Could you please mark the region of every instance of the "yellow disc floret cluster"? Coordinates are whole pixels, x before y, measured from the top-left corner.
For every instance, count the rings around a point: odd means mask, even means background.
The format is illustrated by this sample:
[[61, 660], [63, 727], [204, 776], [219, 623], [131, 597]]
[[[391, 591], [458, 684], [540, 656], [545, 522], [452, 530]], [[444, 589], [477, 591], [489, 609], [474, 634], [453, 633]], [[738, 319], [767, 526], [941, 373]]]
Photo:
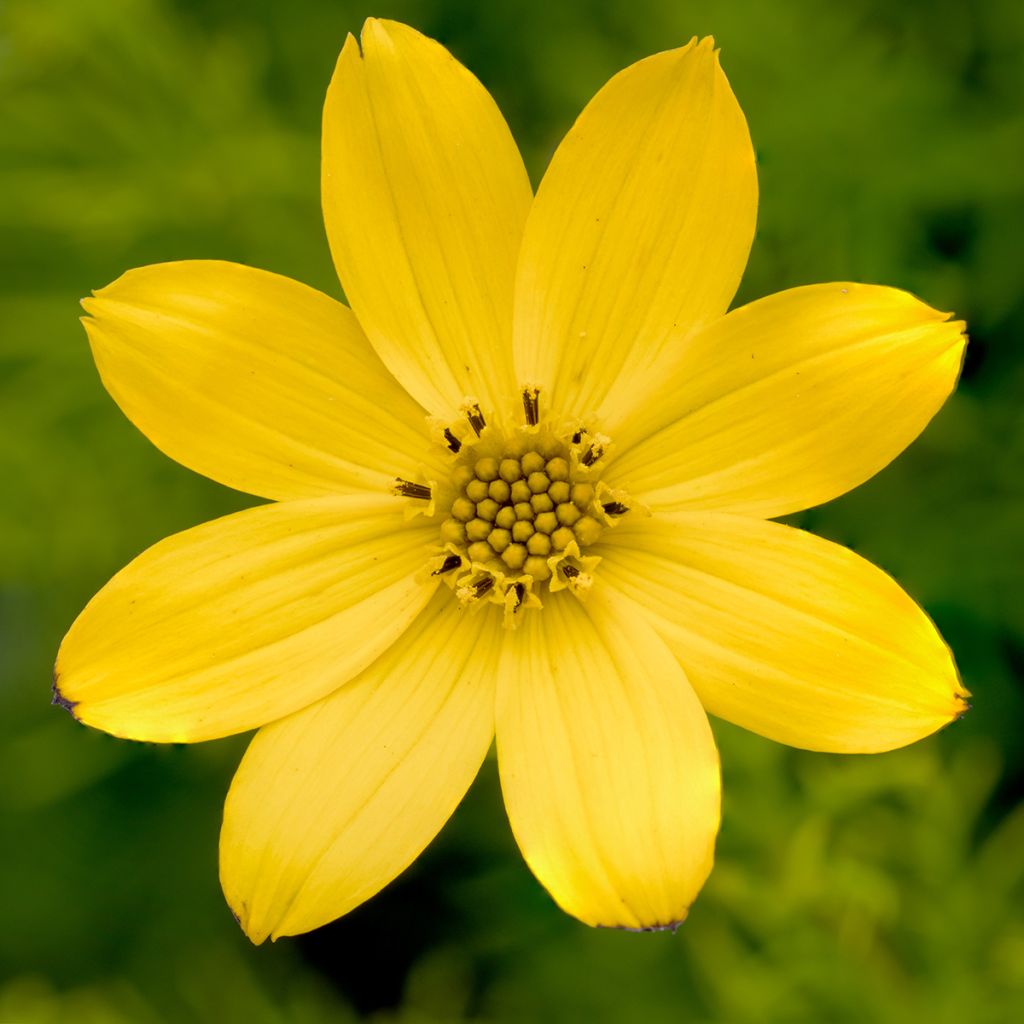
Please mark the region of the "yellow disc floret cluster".
[[497, 603], [505, 607], [505, 625], [514, 626], [520, 610], [542, 607], [541, 589], [553, 594], [566, 588], [581, 596], [590, 588], [600, 556], [592, 550], [607, 529], [631, 511], [632, 499], [601, 481], [610, 439], [581, 427], [568, 428], [554, 420], [540, 421], [536, 388], [522, 391], [526, 424], [488, 423], [476, 402], [467, 402], [464, 420], [443, 428], [443, 442], [453, 458], [446, 479], [423, 483], [396, 478], [394, 494], [427, 503], [424, 514], [439, 521], [439, 550], [428, 571], [443, 578], [463, 604]]
[[533, 439], [515, 438], [516, 443], [493, 455], [469, 451], [469, 459], [457, 466], [450, 478], [454, 495], [447, 518], [440, 527], [443, 542], [465, 552], [470, 562], [485, 566], [500, 561], [506, 573], [529, 575], [537, 584], [552, 578], [551, 556], [569, 551], [574, 542], [580, 552], [597, 541], [604, 529], [594, 506], [597, 493], [594, 483], [574, 470], [574, 461], [567, 445], [550, 436]]
[[580, 427], [571, 429], [539, 420], [536, 389], [523, 389], [526, 425], [488, 424], [476, 403], [466, 405], [466, 419], [443, 430], [443, 440], [453, 457], [447, 479], [428, 484], [396, 479], [395, 494], [427, 503], [426, 515], [439, 518], [440, 551], [429, 572], [443, 578], [463, 604], [496, 603], [504, 606], [506, 625], [512, 626], [523, 608], [541, 608], [540, 589], [553, 593], [568, 588], [581, 596], [592, 585], [594, 569], [601, 558], [591, 550], [608, 527], [630, 511], [631, 500], [601, 482], [609, 440]]

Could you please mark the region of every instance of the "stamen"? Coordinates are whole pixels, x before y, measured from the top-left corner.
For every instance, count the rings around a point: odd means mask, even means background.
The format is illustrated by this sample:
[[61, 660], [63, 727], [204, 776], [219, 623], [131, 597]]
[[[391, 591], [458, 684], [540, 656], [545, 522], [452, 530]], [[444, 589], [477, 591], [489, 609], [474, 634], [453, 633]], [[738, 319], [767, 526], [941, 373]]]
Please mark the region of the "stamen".
[[607, 515], [616, 517], [621, 516], [630, 511], [629, 507], [622, 503], [617, 501], [611, 501], [603, 504], [602, 508]]
[[583, 552], [591, 542], [574, 541], [562, 552], [553, 556], [549, 561], [553, 576], [549, 586], [552, 593], [566, 589], [579, 596], [584, 595], [592, 586], [594, 578], [593, 574], [596, 567], [601, 560], [599, 556], [587, 555]]
[[521, 582], [517, 582], [509, 588], [515, 593], [515, 601], [513, 607], [513, 612], [517, 611], [521, 606], [525, 597], [526, 589], [525, 585]]
[[450, 450], [454, 453], [458, 453], [461, 449], [462, 443], [449, 428], [444, 429], [444, 437]]
[[478, 404], [474, 403], [466, 408], [465, 412], [470, 425], [478, 437], [480, 436], [483, 430], [486, 425], [486, 421], [482, 413]]
[[428, 500], [431, 498], [431, 490], [428, 485], [407, 481], [401, 478], [396, 478], [394, 488], [395, 493], [400, 496], [417, 499]]
[[588, 467], [593, 465], [602, 456], [604, 449], [601, 444], [591, 444], [580, 458], [580, 463], [584, 466]]
[[472, 592], [474, 598], [479, 599], [486, 595], [493, 587], [495, 583], [494, 576], [489, 573], [485, 573], [470, 581], [467, 585]]
[[536, 387], [527, 387], [523, 389], [522, 398], [524, 408], [526, 423], [531, 426], [537, 425], [539, 421], [539, 389]]
[[462, 558], [456, 554], [449, 554], [444, 560], [439, 568], [433, 571], [431, 575], [436, 576], [448, 573], [458, 568], [462, 565]]
[[586, 428], [581, 426], [572, 434], [571, 440], [573, 444], [579, 444], [583, 436], [586, 432]]

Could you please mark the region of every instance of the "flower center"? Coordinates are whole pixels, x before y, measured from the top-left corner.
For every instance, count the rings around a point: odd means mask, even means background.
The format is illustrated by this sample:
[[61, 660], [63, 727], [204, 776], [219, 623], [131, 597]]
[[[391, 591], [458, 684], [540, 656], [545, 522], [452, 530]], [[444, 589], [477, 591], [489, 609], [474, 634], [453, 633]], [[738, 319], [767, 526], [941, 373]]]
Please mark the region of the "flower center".
[[[534, 437], [522, 435], [497, 439], [487, 446], [474, 446], [453, 472], [450, 480], [454, 494], [448, 517], [441, 526], [442, 541], [465, 551], [471, 562], [495, 568], [498, 559], [508, 571], [528, 573], [537, 583], [548, 580], [552, 574], [550, 556], [565, 552], [574, 542], [581, 551], [597, 541], [604, 529], [595, 509], [595, 486], [573, 461], [569, 447], [553, 434], [547, 433]], [[481, 452], [480, 447], [492, 450], [493, 454]]]
[[466, 403], [465, 419], [443, 429], [444, 442], [453, 458], [448, 480], [429, 485], [397, 480], [396, 494], [431, 502], [428, 514], [440, 516], [439, 537], [442, 550], [432, 573], [443, 577], [464, 604], [491, 602], [504, 605], [506, 625], [513, 625], [520, 610], [541, 605], [540, 593], [569, 589], [579, 594], [590, 586], [599, 557], [591, 551], [606, 529], [631, 510], [628, 498], [611, 490], [601, 479], [608, 439], [579, 427], [564, 428], [553, 419], [540, 422], [536, 389], [523, 391], [524, 424], [489, 424], [476, 402]]

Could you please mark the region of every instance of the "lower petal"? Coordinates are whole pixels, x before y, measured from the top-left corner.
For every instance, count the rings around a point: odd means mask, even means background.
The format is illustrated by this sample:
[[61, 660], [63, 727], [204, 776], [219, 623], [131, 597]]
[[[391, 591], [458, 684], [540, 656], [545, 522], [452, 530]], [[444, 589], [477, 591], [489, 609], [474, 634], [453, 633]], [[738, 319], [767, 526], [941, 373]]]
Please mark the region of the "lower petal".
[[280, 718], [328, 694], [365, 667], [401, 635], [429, 599], [436, 582], [421, 577], [435, 531], [405, 521], [402, 503], [389, 496], [344, 496], [272, 504], [240, 512], [162, 540], [118, 573], [88, 604], [62, 642], [55, 672], [55, 695], [81, 722], [126, 738], [162, 742], [193, 742], [240, 732]]
[[513, 832], [529, 866], [562, 908], [590, 925], [639, 929], [671, 927], [682, 921], [711, 869], [720, 808], [719, 760], [707, 719], [679, 665], [636, 608], [612, 594], [594, 591], [584, 605], [566, 593], [551, 596], [543, 611], [526, 616], [520, 628], [506, 636], [499, 679], [496, 725], [501, 784]]
[[221, 879], [228, 903], [253, 942], [308, 931], [341, 916], [380, 890], [416, 858], [448, 819], [476, 775], [494, 735], [494, 666], [499, 646], [500, 617], [493, 615], [469, 615], [443, 587], [403, 637], [356, 679], [327, 698], [258, 732], [246, 753], [228, 794], [221, 840]]
[[718, 513], [673, 513], [633, 524], [623, 523], [602, 553], [602, 576], [645, 609], [651, 622], [681, 663], [707, 711], [780, 742], [808, 749], [839, 752], [878, 752], [906, 745], [933, 732], [966, 711], [965, 694], [949, 650], [928, 617], [890, 577], [846, 548], [784, 525]]

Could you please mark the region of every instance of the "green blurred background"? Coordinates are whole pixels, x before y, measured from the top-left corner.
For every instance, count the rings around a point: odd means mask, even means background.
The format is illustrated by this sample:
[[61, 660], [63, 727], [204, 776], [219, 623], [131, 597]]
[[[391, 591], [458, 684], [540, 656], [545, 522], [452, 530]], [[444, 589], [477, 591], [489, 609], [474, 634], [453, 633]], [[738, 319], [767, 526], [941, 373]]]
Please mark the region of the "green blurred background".
[[[1024, 415], [1024, 6], [1018, 0], [818, 3], [521, 0], [511, 5], [448, 0], [360, 3], [343, 0], [8, 0], [0, 5], [0, 464], [4, 496], [0, 506], [0, 1022], [11, 1024], [400, 1021], [993, 1022], [1024, 1020], [1024, 699], [1020, 679], [1024, 656]], [[711, 32], [748, 118], [760, 161], [760, 226], [740, 300], [801, 283], [846, 278], [899, 285], [967, 318], [972, 339], [961, 389], [915, 446], [869, 484], [799, 521], [883, 564], [926, 606], [953, 646], [976, 707], [965, 720], [908, 750], [865, 759], [797, 753], [716, 722], [725, 770], [725, 817], [716, 872], [677, 935], [594, 932], [558, 912], [519, 859], [505, 822], [492, 763], [437, 842], [394, 886], [344, 920], [304, 938], [251, 948], [234, 924], [217, 887], [216, 852], [220, 805], [245, 738], [177, 749], [121, 742], [83, 728], [49, 704], [49, 675], [58, 640], [84, 602], [119, 567], [156, 539], [247, 503], [162, 457], [131, 427], [100, 387], [78, 322], [78, 298], [135, 265], [194, 256], [236, 260], [282, 272], [339, 296], [319, 216], [318, 177], [320, 103], [342, 40], [369, 14], [400, 18], [442, 41], [492, 89], [519, 139], [534, 181], [580, 107], [615, 70], [642, 56]]]

